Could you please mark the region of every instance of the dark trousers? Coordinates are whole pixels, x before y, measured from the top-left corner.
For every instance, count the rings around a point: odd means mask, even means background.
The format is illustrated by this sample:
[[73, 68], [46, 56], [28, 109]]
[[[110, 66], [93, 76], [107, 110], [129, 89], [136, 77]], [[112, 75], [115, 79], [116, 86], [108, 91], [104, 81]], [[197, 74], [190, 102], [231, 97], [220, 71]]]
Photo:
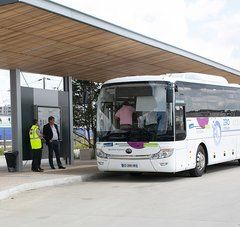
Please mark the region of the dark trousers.
[[62, 164], [60, 160], [59, 145], [59, 141], [52, 141], [52, 142], [48, 144], [49, 158], [49, 164], [52, 169], [54, 167], [53, 160], [53, 151], [54, 151], [56, 158], [58, 167], [62, 166]]
[[32, 149], [32, 170], [38, 170], [40, 168], [41, 164], [42, 153], [42, 149]]

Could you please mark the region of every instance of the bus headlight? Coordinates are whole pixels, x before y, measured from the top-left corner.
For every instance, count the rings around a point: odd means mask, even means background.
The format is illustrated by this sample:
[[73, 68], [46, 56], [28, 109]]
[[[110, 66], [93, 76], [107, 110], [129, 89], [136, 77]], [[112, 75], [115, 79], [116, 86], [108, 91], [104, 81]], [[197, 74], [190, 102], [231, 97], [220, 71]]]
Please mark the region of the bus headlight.
[[170, 157], [173, 153], [174, 149], [172, 148], [168, 148], [166, 149], [162, 149], [157, 153], [153, 154], [151, 158], [154, 159], [161, 159]]
[[110, 155], [105, 153], [100, 149], [97, 149], [96, 152], [96, 156], [100, 158], [107, 159], [111, 156]]

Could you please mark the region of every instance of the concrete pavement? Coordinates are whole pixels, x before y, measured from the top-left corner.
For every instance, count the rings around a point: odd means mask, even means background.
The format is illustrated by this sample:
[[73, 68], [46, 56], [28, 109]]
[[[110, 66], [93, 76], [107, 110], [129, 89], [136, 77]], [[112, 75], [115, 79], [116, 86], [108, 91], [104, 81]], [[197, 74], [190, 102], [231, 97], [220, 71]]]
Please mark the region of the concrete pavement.
[[23, 172], [19, 172], [9, 173], [6, 166], [2, 160], [2, 165], [0, 169], [0, 200], [8, 198], [18, 193], [31, 190], [52, 186], [86, 181], [95, 177], [102, 174], [97, 170], [96, 162], [95, 160], [89, 161], [84, 161], [76, 160], [73, 166], [67, 166], [67, 169], [63, 170], [58, 169], [54, 170], [50, 169], [46, 161], [42, 166], [46, 171], [39, 173], [30, 171], [31, 167], [30, 165], [26, 165]]
[[240, 195], [239, 191], [240, 187], [240, 168], [237, 164], [233, 162], [210, 167], [207, 174], [200, 178], [190, 178], [187, 173], [171, 174], [147, 174], [137, 177], [130, 176], [127, 174], [113, 174], [110, 176], [98, 178], [79, 184], [64, 185], [56, 187], [47, 188], [20, 194], [9, 199], [0, 202], [1, 210], [0, 215], [1, 225], [6, 226], [15, 226], [15, 222], [19, 226], [73, 226], [94, 227], [109, 226], [113, 227], [126, 226], [140, 227], [163, 226], [171, 227], [206, 226], [213, 227], [217, 226], [236, 227], [240, 227]]

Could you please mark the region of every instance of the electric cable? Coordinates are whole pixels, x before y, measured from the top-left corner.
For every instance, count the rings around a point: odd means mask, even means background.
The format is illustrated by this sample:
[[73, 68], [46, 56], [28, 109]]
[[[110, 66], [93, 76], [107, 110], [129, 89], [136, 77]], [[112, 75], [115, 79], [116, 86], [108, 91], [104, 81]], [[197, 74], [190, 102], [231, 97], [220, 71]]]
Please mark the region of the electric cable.
[[63, 79], [61, 79], [61, 80], [58, 87], [57, 86], [57, 90], [59, 90], [59, 88], [63, 81]]
[[29, 87], [29, 85], [22, 71], [21, 70], [21, 74], [27, 86]]

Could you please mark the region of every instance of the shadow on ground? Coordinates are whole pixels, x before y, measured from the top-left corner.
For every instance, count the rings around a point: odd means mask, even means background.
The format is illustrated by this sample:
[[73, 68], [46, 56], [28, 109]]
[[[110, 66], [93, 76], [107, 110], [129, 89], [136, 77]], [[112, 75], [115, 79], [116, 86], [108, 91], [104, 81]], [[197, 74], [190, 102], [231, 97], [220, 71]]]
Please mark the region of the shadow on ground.
[[[185, 179], [195, 179], [189, 175], [188, 171], [182, 171], [184, 172], [172, 173], [145, 173], [138, 175], [139, 174], [123, 173], [105, 173], [106, 176], [104, 176], [104, 173], [102, 178], [95, 179], [94, 181], [103, 181], [108, 182], [115, 181], [122, 182], [153, 182], [151, 183], [158, 182], [156, 183], [163, 182], [168, 182]], [[207, 167], [207, 171], [204, 176], [205, 177], [210, 176], [213, 174], [221, 174], [226, 172], [232, 169], [239, 168], [240, 171], [240, 167], [236, 161], [232, 161], [232, 162], [223, 163]]]

